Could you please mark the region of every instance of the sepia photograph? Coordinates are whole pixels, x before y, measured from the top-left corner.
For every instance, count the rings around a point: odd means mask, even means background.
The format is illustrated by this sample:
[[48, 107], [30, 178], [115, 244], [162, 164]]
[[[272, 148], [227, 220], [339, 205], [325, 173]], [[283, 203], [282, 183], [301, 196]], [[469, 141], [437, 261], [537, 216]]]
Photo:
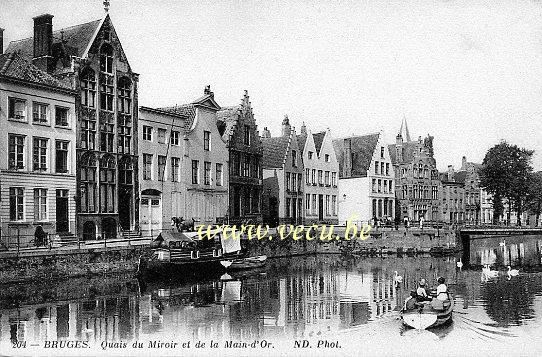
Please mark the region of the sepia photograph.
[[183, 0], [0, 0], [0, 356], [486, 356], [538, 356], [542, 355], [542, 46], [542, 2], [538, 0]]

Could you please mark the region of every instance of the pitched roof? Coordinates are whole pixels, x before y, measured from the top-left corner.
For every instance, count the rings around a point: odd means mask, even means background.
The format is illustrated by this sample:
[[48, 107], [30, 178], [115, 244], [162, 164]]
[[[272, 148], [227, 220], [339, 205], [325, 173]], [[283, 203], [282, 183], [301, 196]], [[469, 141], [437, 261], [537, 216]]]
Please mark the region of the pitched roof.
[[298, 144], [298, 148], [299, 147], [301, 152], [303, 153], [305, 146], [307, 138], [307, 135], [301, 134], [300, 135], [296, 135]]
[[282, 137], [263, 138], [261, 139], [263, 148], [262, 168], [282, 168], [288, 151], [290, 138], [289, 137], [281, 136]]
[[[58, 30], [53, 32], [53, 47], [57, 44], [64, 43], [64, 47], [68, 50], [69, 55], [80, 57], [83, 56], [96, 31], [102, 20], [96, 20], [86, 23], [73, 26]], [[5, 52], [8, 53], [18, 51], [21, 56], [29, 60], [33, 58], [33, 37], [10, 42]]]
[[456, 182], [464, 184], [466, 179], [467, 173], [467, 171], [459, 171], [455, 173], [454, 177]]
[[45, 72], [26, 60], [16, 52], [0, 55], [0, 75], [37, 84], [60, 88], [63, 89], [72, 90], [69, 82], [62, 81]]
[[191, 127], [194, 121], [196, 112], [194, 104], [186, 104], [182, 105], [178, 105], [171, 107], [155, 108], [159, 110], [166, 112], [170, 112], [181, 115], [185, 116], [186, 118], [184, 129], [188, 131]]
[[316, 149], [318, 155], [320, 154], [320, 150], [323, 142], [323, 140], [326, 134], [325, 130], [324, 132], [321, 132], [313, 134], [313, 137]]
[[352, 170], [351, 177], [362, 177], [366, 176], [370, 166], [375, 149], [379, 139], [379, 133], [360, 136], [355, 136], [333, 140], [333, 144], [339, 165], [339, 171], [342, 177], [343, 169], [345, 162], [345, 141], [350, 140], [351, 153], [352, 157]]
[[[403, 159], [402, 162], [411, 162], [414, 158], [414, 153], [416, 149], [417, 142], [415, 141], [412, 141], [408, 142], [403, 142], [402, 147], [402, 155]], [[390, 157], [391, 160], [393, 164], [397, 164], [396, 149], [396, 144], [390, 144], [392, 145], [388, 145], [388, 149]]]
[[237, 106], [223, 107], [217, 112], [217, 125], [223, 130], [220, 130], [222, 136], [224, 140], [229, 140], [230, 136], [233, 134], [234, 130], [239, 118], [239, 113], [241, 109], [240, 105]]

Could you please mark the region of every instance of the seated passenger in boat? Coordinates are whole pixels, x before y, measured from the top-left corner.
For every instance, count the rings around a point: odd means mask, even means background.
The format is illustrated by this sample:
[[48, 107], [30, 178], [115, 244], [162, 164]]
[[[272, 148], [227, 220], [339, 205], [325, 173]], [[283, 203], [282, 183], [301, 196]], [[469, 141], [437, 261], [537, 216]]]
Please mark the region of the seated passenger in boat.
[[428, 294], [426, 288], [426, 280], [422, 278], [419, 282], [418, 287], [416, 291], [417, 295], [417, 298], [419, 302], [426, 301], [431, 301], [432, 299]]
[[448, 296], [447, 287], [445, 284], [445, 280], [443, 277], [439, 277], [436, 281], [440, 284], [437, 287], [436, 294], [436, 298], [439, 300], [443, 301], [448, 300]]
[[418, 303], [417, 299], [418, 295], [417, 295], [416, 291], [412, 290], [410, 293], [410, 295], [405, 301], [404, 309], [407, 310], [412, 310], [417, 308], [422, 305]]

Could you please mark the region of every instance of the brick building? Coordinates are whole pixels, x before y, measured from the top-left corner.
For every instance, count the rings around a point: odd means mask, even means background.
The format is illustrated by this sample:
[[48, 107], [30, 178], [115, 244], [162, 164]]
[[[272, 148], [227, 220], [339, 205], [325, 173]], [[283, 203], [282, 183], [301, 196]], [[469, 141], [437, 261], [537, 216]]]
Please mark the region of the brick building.
[[286, 115], [282, 123], [282, 135], [274, 138], [265, 127], [262, 133], [263, 155], [262, 165], [263, 173], [262, 211], [264, 223], [274, 226], [280, 223], [291, 224], [297, 224], [302, 223], [304, 218], [303, 199], [303, 175], [304, 169], [302, 157], [295, 130], [290, 124]]
[[411, 140], [406, 121], [405, 119], [396, 138], [396, 143], [388, 146], [390, 156], [393, 163], [395, 173], [396, 213], [396, 217], [402, 220], [406, 217], [411, 221], [417, 222], [423, 217], [425, 221], [435, 221], [439, 220], [440, 211], [439, 188], [440, 182], [433, 150], [433, 137], [428, 135], [423, 141], [421, 136], [416, 140]]
[[75, 195], [77, 211], [77, 230], [84, 239], [111, 238], [116, 237], [119, 231], [127, 232], [138, 227], [137, 136], [137, 91], [138, 75], [132, 71], [108, 14], [102, 19], [53, 31], [52, 15], [47, 14], [34, 18], [34, 37], [11, 42], [6, 52], [18, 52], [24, 57], [34, 61], [37, 66], [56, 77], [68, 80], [77, 92], [75, 103], [76, 130], [77, 134], [76, 151], [77, 191]]
[[261, 204], [262, 182], [262, 168], [261, 164], [263, 152], [263, 148], [247, 91], [246, 90], [240, 104], [232, 107], [223, 107], [217, 114], [219, 131], [227, 145], [229, 153], [229, 207], [228, 214], [230, 224], [238, 224], [242, 222], [262, 223]]
[[463, 224], [465, 221], [465, 209], [466, 205], [465, 197], [466, 197], [463, 172], [456, 172], [452, 165], [448, 165], [448, 172], [441, 173], [439, 174], [441, 183], [439, 191], [439, 196], [442, 201], [440, 206], [441, 210], [440, 220], [450, 224]]

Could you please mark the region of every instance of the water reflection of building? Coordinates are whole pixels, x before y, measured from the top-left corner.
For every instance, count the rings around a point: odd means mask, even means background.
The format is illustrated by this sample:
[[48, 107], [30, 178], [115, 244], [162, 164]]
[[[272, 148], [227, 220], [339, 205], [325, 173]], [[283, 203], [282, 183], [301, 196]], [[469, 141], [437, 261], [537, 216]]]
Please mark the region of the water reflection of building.
[[538, 236], [504, 236], [502, 237], [496, 237], [480, 239], [475, 239], [471, 241], [471, 255], [470, 260], [471, 264], [486, 265], [536, 265], [542, 263], [542, 237]]

